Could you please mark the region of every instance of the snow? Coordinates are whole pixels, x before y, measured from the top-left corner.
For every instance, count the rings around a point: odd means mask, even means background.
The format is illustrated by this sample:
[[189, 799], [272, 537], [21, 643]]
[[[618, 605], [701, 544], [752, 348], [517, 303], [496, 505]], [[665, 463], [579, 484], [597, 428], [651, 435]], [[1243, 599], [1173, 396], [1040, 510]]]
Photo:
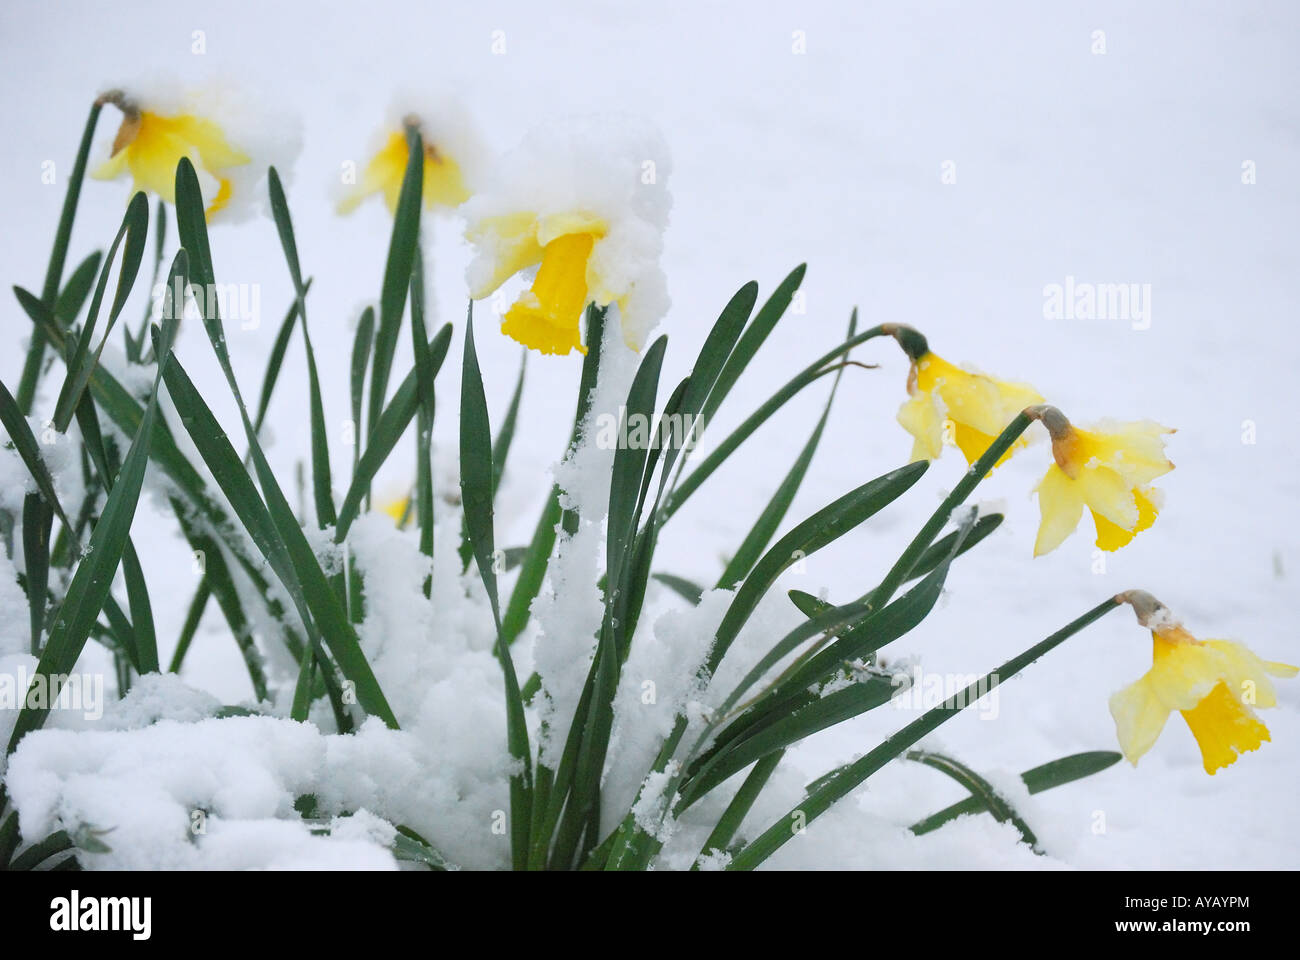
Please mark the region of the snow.
[[[767, 292], [799, 261], [810, 264], [800, 301], [779, 325], [709, 430], [699, 458], [801, 365], [836, 342], [855, 303], [865, 325], [892, 320], [915, 325], [946, 360], [1028, 380], [1077, 422], [1148, 417], [1176, 428], [1157, 524], [1117, 554], [1096, 555], [1087, 524], [1050, 556], [1031, 560], [1041, 456], [1013, 456], [975, 494], [1006, 511], [1003, 527], [952, 566], [944, 601], [920, 627], [882, 652], [891, 664], [919, 657], [929, 671], [981, 675], [1108, 596], [1140, 587], [1162, 598], [1196, 637], [1233, 637], [1266, 659], [1297, 663], [1295, 574], [1300, 554], [1293, 434], [1296, 276], [1296, 8], [1283, 2], [1042, 5], [755, 3], [717, 32], [695, 5], [612, 12], [594, 1], [572, 4], [560, 30], [551, 11], [518, 2], [448, 14], [377, 0], [363, 20], [350, 3], [319, 3], [307, 44], [297, 15], [238, 0], [222, 7], [121, 3], [63, 18], [40, 6], [0, 10], [0, 52], [38, 95], [5, 98], [0, 200], [11, 226], [0, 240], [0, 281], [39, 290], [73, 152], [92, 97], [138, 66], [201, 88], [232, 72], [264, 102], [297, 114], [306, 133], [290, 193], [323, 382], [345, 384], [356, 305], [377, 298], [391, 221], [379, 202], [338, 220], [328, 188], [386, 120], [394, 89], [455, 96], [481, 133], [488, 156], [503, 156], [533, 129], [571, 113], [644, 115], [672, 149], [673, 220], [655, 257], [671, 287], [665, 384], [685, 375], [722, 304], [751, 277]], [[356, 810], [419, 830], [451, 861], [471, 868], [505, 865], [508, 839], [492, 831], [493, 814], [508, 807], [501, 684], [479, 585], [450, 566], [436, 572], [432, 604], [422, 595], [419, 549], [382, 516], [358, 520], [352, 538], [386, 596], [360, 634], [404, 729], [335, 736], [327, 709], [307, 727], [279, 718], [195, 719], [210, 703], [242, 704], [252, 696], [245, 671], [215, 609], [205, 617], [181, 677], [196, 694], [138, 684], [132, 725], [148, 722], [147, 698], [190, 715], [132, 730], [51, 728], [23, 742], [9, 780], [27, 841], [63, 820], [114, 828], [96, 865], [393, 867], [382, 829], [357, 821], [327, 839], [285, 820], [297, 790], [316, 790], [325, 818]], [[996, 719], [967, 710], [926, 744], [959, 757], [1008, 794], [1047, 852], [1034, 856], [1011, 825], [972, 815], [918, 838], [906, 826], [961, 797], [960, 787], [916, 763], [893, 763], [779, 851], [771, 865], [873, 868], [1296, 868], [1300, 829], [1290, 811], [1300, 756], [1300, 683], [1277, 683], [1278, 708], [1260, 712], [1273, 741], [1209, 778], [1189, 733], [1173, 723], [1136, 770], [1126, 764], [1028, 799], [1016, 792], [1019, 772], [1071, 752], [1117, 748], [1107, 698], [1150, 668], [1150, 633], [1118, 609], [1000, 688]], [[655, 568], [710, 585], [797, 454], [826, 397], [816, 386], [775, 416], [666, 526]], [[891, 342], [854, 351], [880, 371], [847, 370], [819, 451], [786, 526], [907, 458], [912, 439], [894, 422], [908, 364]], [[843, 603], [874, 583], [966, 468], [951, 448], [903, 500], [784, 577], [722, 664], [726, 671], [798, 619], [783, 593], [793, 586]], [[497, 516], [499, 546], [526, 543], [571, 427], [578, 359], [533, 357]], [[713, 694], [689, 690], [670, 656], [691, 660], [727, 595], [709, 595], [698, 612], [653, 589], [628, 668], [658, 684], [657, 728], [679, 697], [701, 718]], [[885, 707], [815, 737], [784, 760], [742, 831], [750, 837], [795, 807], [806, 782], [868, 749], [916, 715]], [[159, 497], [149, 497], [134, 527], [167, 660], [196, 582], [187, 547]], [[218, 281], [260, 285], [263, 312], [277, 321], [292, 295], [272, 223], [256, 219], [211, 230]], [[295, 337], [268, 420], [269, 456], [281, 479], [309, 455], [303, 353]], [[471, 251], [447, 220], [426, 238], [432, 314], [456, 320], [458, 354]], [[1070, 279], [1151, 285], [1142, 316], [1103, 318], [1049, 311], [1052, 288]], [[69, 262], [108, 242], [121, 222], [123, 184], [86, 183]], [[233, 437], [239, 421], [201, 328], [183, 324], [178, 355]], [[629, 801], [646, 744], [627, 721], [642, 689], [627, 676], [606, 787]], [[494, 425], [502, 421], [520, 348], [482, 324], [477, 342]], [[26, 613], [6, 560], [0, 564], [0, 672], [16, 669], [27, 648]], [[657, 866], [688, 867], [727, 799], [717, 795], [686, 811]], [[255, 396], [276, 324], [227, 331], [244, 393]], [[0, 378], [15, 386], [30, 323], [8, 300]], [[439, 374], [438, 456], [454, 450], [458, 363]], [[326, 391], [336, 483], [347, 477], [346, 390]], [[375, 489], [408, 489], [415, 446], [404, 442]], [[588, 643], [589, 592], [546, 622], [575, 617], [570, 652]], [[0, 450], [0, 495], [7, 506], [26, 484], [11, 451]], [[563, 696], [564, 651], [554, 647], [547, 689]], [[209, 810], [203, 842], [189, 842], [192, 804]], [[109, 673], [105, 656], [91, 647], [76, 669]], [[441, 531], [436, 556], [455, 555], [456, 523]], [[79, 464], [56, 477], [75, 501]], [[139, 289], [123, 316], [133, 324], [147, 305]], [[117, 129], [109, 107], [96, 146]], [[206, 54], [190, 51], [197, 29], [206, 31]], [[213, 771], [241, 779], [223, 794]], [[604, 541], [598, 521], [577, 536]]]

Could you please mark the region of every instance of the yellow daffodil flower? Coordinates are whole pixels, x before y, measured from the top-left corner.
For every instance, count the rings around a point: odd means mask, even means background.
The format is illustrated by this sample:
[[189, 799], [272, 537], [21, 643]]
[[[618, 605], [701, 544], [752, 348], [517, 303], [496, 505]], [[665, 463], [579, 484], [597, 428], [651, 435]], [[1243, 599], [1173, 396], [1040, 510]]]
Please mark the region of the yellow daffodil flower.
[[411, 497], [408, 495], [382, 503], [380, 509], [392, 518], [397, 527], [402, 528], [408, 527], [413, 511], [411, 507]]
[[1133, 764], [1155, 744], [1171, 711], [1179, 710], [1201, 749], [1204, 770], [1211, 775], [1235, 762], [1240, 754], [1253, 751], [1271, 736], [1252, 708], [1276, 707], [1276, 697], [1270, 677], [1289, 678], [1300, 672], [1297, 666], [1262, 660], [1243, 645], [1224, 640], [1198, 640], [1182, 627], [1156, 599], [1143, 591], [1129, 591], [1115, 599], [1132, 604], [1140, 624], [1153, 631], [1153, 667], [1139, 680], [1114, 694], [1109, 702], [1123, 754]]
[[665, 144], [655, 128], [628, 116], [571, 117], [539, 125], [495, 164], [490, 182], [465, 205], [466, 236], [475, 250], [466, 275], [472, 299], [491, 297], [510, 279], [521, 274], [532, 284], [507, 308], [501, 303], [502, 331], [527, 347], [545, 354], [565, 355], [592, 347], [583, 323], [586, 308], [616, 306], [604, 327], [610, 336], [619, 335], [628, 349], [638, 352], [668, 308], [667, 286], [660, 263], [671, 200], [667, 185], [672, 165]]
[[1085, 504], [1092, 514], [1097, 532], [1096, 545], [1103, 550], [1116, 551], [1154, 523], [1161, 503], [1160, 493], [1150, 486], [1151, 481], [1175, 468], [1165, 455], [1163, 435], [1175, 431], [1148, 420], [1105, 425], [1093, 430], [1076, 429], [1057, 409], [1044, 406], [1040, 418], [1051, 434], [1055, 462], [1037, 486], [1041, 518], [1034, 554], [1039, 557], [1058, 547], [1076, 528]]
[[376, 154], [369, 160], [359, 182], [338, 201], [337, 209], [340, 214], [349, 214], [371, 195], [382, 193], [390, 213], [395, 212], [409, 156], [406, 128], [421, 129], [424, 155], [422, 194], [424, 207], [429, 210], [435, 207], [456, 208], [470, 197], [460, 165], [437, 143], [425, 136], [417, 118], [407, 117], [404, 121], [404, 129], [392, 131]]
[[[907, 386], [910, 397], [899, 409], [897, 420], [914, 438], [912, 461], [939, 458], [945, 441], [958, 447], [969, 463], [974, 463], [1023, 409], [1043, 402], [1043, 398], [1028, 384], [1001, 381], [954, 365], [928, 350], [923, 337], [909, 345], [901, 336], [900, 343], [913, 355]], [[1020, 439], [998, 461], [999, 466], [1025, 441]]]
[[582, 342], [581, 319], [586, 305], [593, 302], [603, 306], [618, 299], [592, 267], [592, 250], [606, 232], [606, 224], [598, 218], [576, 212], [542, 217], [524, 213], [481, 219], [467, 231], [467, 238], [476, 245], [493, 247], [498, 251], [493, 272], [471, 290], [471, 298], [480, 299], [489, 295], [514, 274], [538, 264], [538, 269], [530, 290], [524, 292], [505, 314], [502, 331], [522, 344], [545, 354], [566, 354], [575, 349], [584, 354], [588, 351]]
[[123, 120], [112, 146], [110, 159], [90, 173], [95, 179], [110, 180], [129, 172], [134, 182], [133, 190], [151, 192], [173, 204], [176, 169], [181, 157], [189, 157], [199, 175], [204, 197], [209, 199], [206, 213], [209, 220], [229, 204], [234, 192], [229, 170], [251, 163], [249, 156], [230, 144], [220, 126], [208, 119], [190, 114], [166, 115], [146, 110], [117, 91], [100, 97], [101, 103], [112, 103], [123, 112]]

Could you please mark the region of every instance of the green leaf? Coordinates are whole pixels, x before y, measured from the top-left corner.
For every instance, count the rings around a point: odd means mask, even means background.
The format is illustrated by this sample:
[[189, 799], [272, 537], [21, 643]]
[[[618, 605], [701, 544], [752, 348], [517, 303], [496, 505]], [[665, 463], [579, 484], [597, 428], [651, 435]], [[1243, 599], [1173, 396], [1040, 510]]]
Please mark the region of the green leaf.
[[30, 651], [33, 656], [39, 655], [47, 601], [47, 592], [49, 579], [50, 541], [54, 511], [38, 491], [25, 496], [22, 516], [23, 550], [29, 611], [30, 639]]
[[[1121, 753], [1110, 751], [1094, 751], [1070, 755], [1023, 772], [1020, 777], [1031, 795], [1090, 776], [1108, 768], [1123, 759]], [[990, 809], [983, 798], [977, 795], [972, 795], [937, 812], [913, 825], [910, 829], [914, 834], [921, 835], [931, 832], [962, 815], [979, 813]]]
[[703, 596], [704, 588], [697, 584], [684, 578], [672, 574], [662, 573], [652, 573], [652, 577], [672, 590], [692, 605], [698, 605]]
[[14, 858], [8, 869], [14, 871], [28, 871], [33, 870], [46, 860], [68, 850], [73, 849], [73, 843], [66, 831], [61, 830], [53, 833], [28, 847]]
[[[359, 512], [372, 480], [398, 442], [418, 410], [419, 400], [416, 371], [412, 370], [399, 387], [371, 433], [368, 443], [359, 461], [350, 486], [339, 509], [335, 532], [335, 542], [342, 542]], [[430, 365], [435, 376], [445, 359], [452, 335], [452, 325], [446, 324], [429, 344]]]
[[[103, 105], [99, 99], [92, 104], [68, 182], [63, 205], [44, 281], [42, 296], [39, 302], [48, 311], [54, 310], [66, 258], [80, 193], [98, 119]], [[47, 333], [39, 326], [33, 331], [17, 392], [17, 403], [23, 416], [30, 414], [43, 365], [44, 349], [47, 339]]]
[[42, 498], [58, 515], [65, 528], [74, 529], [73, 525], [61, 507], [53, 485], [53, 480], [41, 455], [34, 435], [16, 400], [0, 381], [0, 420], [14, 445], [16, 451], [33, 479]]
[[[787, 512], [806, 474], [821, 439], [844, 369], [841, 365], [832, 383], [832, 388], [821, 416], [809, 439], [775, 493], [720, 576], [718, 588], [732, 588], [744, 578], [770, 541]], [[856, 330], [857, 313], [854, 309], [849, 325], [848, 338], [852, 338]]]
[[137, 655], [136, 666], [141, 674], [159, 672], [157, 643], [150, 600], [146, 580], [132, 541], [128, 536], [122, 558], [122, 569], [126, 586]]
[[[426, 348], [427, 338], [424, 316], [424, 280], [421, 256], [417, 254], [410, 279], [410, 293], [412, 340], [418, 397], [416, 443], [417, 449], [415, 502], [417, 521], [420, 533], [420, 551], [427, 557], [433, 557], [434, 519], [434, 498], [432, 468], [432, 435], [435, 413], [434, 369]], [[424, 588], [426, 596], [431, 595], [431, 576], [425, 579]]]
[[90, 294], [102, 257], [100, 251], [95, 251], [84, 259], [73, 271], [54, 305], [54, 314], [65, 327], [71, 326]]
[[[65, 676], [73, 669], [100, 612], [109, 598], [113, 576], [124, 553], [144, 477], [157, 409], [160, 378], [170, 368], [171, 348], [177, 323], [176, 318], [164, 318], [164, 327], [155, 351], [158, 358], [158, 370], [144, 415], [90, 538], [88, 554], [79, 563], [60, 606], [51, 623], [48, 639], [35, 671], [48, 679], [50, 701], [56, 692], [57, 678]], [[23, 736], [42, 725], [50, 707], [48, 699], [43, 706], [25, 705], [19, 714], [8, 747], [11, 754]]]
[[794, 835], [789, 827], [796, 817], [805, 825], [810, 823], [887, 763], [901, 755], [934, 730], [1001, 683], [1003, 679], [1014, 676], [1036, 660], [1116, 607], [1114, 598], [1107, 599], [1063, 628], [972, 684], [943, 703], [931, 709], [858, 759], [825, 778], [802, 802], [739, 852], [729, 865], [732, 870], [751, 869], [762, 863]]
[[[711, 422], [718, 409], [734, 385], [777, 323], [784, 315], [806, 272], [806, 264], [800, 264], [781, 282], [745, 330], [734, 350], [728, 358], [711, 389], [709, 397], [702, 410], [702, 419], [705, 426]], [[755, 285], [755, 299], [758, 290]]]
[[872, 674], [844, 688], [818, 698], [756, 729], [749, 735], [716, 754], [682, 787], [681, 809], [685, 808], [737, 772], [769, 754], [785, 748], [818, 732], [888, 703], [898, 688], [888, 675]]
[[460, 424], [460, 482], [465, 519], [475, 560], [491, 605], [497, 628], [497, 657], [501, 664], [505, 687], [508, 749], [519, 770], [511, 776], [511, 847], [515, 869], [522, 869], [527, 865], [531, 814], [531, 757], [524, 707], [511, 655], [500, 629], [501, 623], [496, 578], [492, 565], [495, 552], [492, 487], [492, 439], [485, 394], [474, 342], [472, 300], [468, 310], [462, 374]]
[[[157, 418], [150, 448], [150, 456], [192, 508], [224, 543], [238, 562], [255, 592], [264, 597], [270, 618], [281, 625], [283, 639], [295, 657], [301, 656], [301, 648], [293, 627], [286, 622], [286, 613], [280, 600], [269, 592], [269, 586], [260, 560], [256, 561], [248, 554], [244, 539], [234, 533], [227, 510], [211, 496], [204, 480], [177, 447], [164, 421]], [[132, 435], [144, 419], [144, 409], [134, 396], [102, 367], [96, 367], [91, 376], [90, 389], [96, 403], [125, 434]], [[44, 331], [46, 339], [61, 353], [65, 344], [65, 333], [37, 298], [21, 288], [14, 288], [19, 301], [37, 327]], [[78, 530], [82, 524], [72, 525], [65, 522], [65, 529]], [[336, 692], [329, 686], [331, 674], [326, 673], [327, 689]], [[37, 477], [38, 489], [42, 482], [38, 472]]]
[[277, 170], [273, 166], [268, 169], [268, 181], [271, 209], [295, 291], [295, 305], [301, 320], [308, 372], [312, 473], [314, 504], [318, 523], [321, 528], [332, 526], [336, 520], [332, 492], [332, 483], [328, 444], [328, 433], [325, 423], [322, 395], [315, 354], [309, 332], [305, 303], [306, 288], [303, 282], [293, 227], [282, 185]]
[[916, 482], [928, 467], [928, 462], [921, 461], [894, 470], [862, 485], [818, 511], [793, 528], [762, 557], [745, 580], [715, 633], [715, 642], [708, 660], [708, 670], [711, 675], [754, 609], [782, 572], [795, 563], [838, 539], [896, 499]]
[[403, 826], [398, 826], [391, 850], [397, 860], [424, 864], [434, 871], [446, 871], [459, 869], [451, 863], [425, 839], [413, 830]]
[[[300, 314], [301, 301], [296, 295], [281, 324], [271, 350], [262, 383], [254, 425], [260, 431], [270, 404], [295, 323]], [[303, 287], [303, 297], [311, 289], [312, 279], [308, 278]]]
[[254, 447], [255, 460], [263, 461], [258, 476], [271, 504], [263, 504], [238, 454], [178, 361], [167, 370], [166, 383], [183, 425], [251, 538], [286, 587], [311, 637], [322, 639], [334, 655], [344, 676], [355, 684], [357, 702], [368, 712], [381, 717], [390, 726], [396, 727], [396, 720], [361, 650], [354, 631], [316, 559], [274, 477], [260, 455], [260, 447]]
[[[60, 433], [66, 431], [91, 375], [92, 368], [98, 365], [99, 358], [134, 282], [142, 259], [148, 224], [148, 205], [144, 194], [137, 192], [130, 203], [121, 228], [109, 249], [89, 310], [87, 321], [77, 338], [75, 353], [68, 363], [68, 372], [58, 398], [53, 419], [55, 427]], [[89, 351], [113, 260], [124, 236], [126, 241], [117, 285], [101, 341], [92, 358]]]
[[[224, 332], [214, 299], [207, 297], [204, 325], [239, 409], [257, 477], [266, 500], [265, 508], [274, 531], [268, 557], [292, 596], [311, 637], [316, 630], [335, 657], [344, 676], [355, 684], [357, 701], [368, 712], [380, 717], [392, 728], [398, 724], [361, 649], [350, 619], [324, 573], [265, 457], [244, 404], [226, 349]], [[201, 194], [196, 174], [189, 158], [182, 158], [177, 167], [176, 196], [178, 226], [186, 250], [197, 250], [195, 276], [206, 286], [214, 282]], [[229, 461], [235, 452], [178, 362], [170, 366], [167, 384], [179, 411], [188, 410], [192, 422], [185, 425], [195, 435], [190, 423], [198, 422], [210, 456], [223, 460], [228, 484], [238, 474], [251, 490], [251, 482], [240, 465], [232, 471]], [[272, 534], [256, 507], [261, 504], [254, 491], [244, 509], [255, 519], [248, 532], [256, 539]], [[287, 553], [289, 564], [282, 562]]]
[[360, 317], [354, 338], [351, 356], [350, 383], [350, 405], [353, 428], [353, 459], [354, 471], [361, 452], [362, 444], [361, 418], [365, 372], [369, 362], [374, 333], [375, 315], [372, 307], [366, 307]]
[[[688, 476], [673, 488], [671, 495], [663, 505], [661, 522], [666, 522], [689, 498], [727, 459], [748, 438], [791, 399], [813, 382], [837, 370], [838, 366], [828, 366], [849, 352], [854, 346], [883, 335], [882, 326], [876, 326], [848, 339], [820, 357], [789, 381], [777, 391], [723, 440]], [[700, 420], [701, 424], [707, 424], [711, 412], [707, 404]], [[743, 337], [742, 342], [735, 352], [740, 353], [746, 343]], [[728, 375], [725, 368], [720, 381]]]
[[378, 327], [375, 335], [369, 407], [370, 420], [368, 433], [373, 433], [377, 427], [380, 413], [385, 408], [385, 400], [410, 278], [417, 253], [422, 198], [424, 152], [419, 132], [408, 129], [408, 159], [394, 217], [394, 222], [382, 286]]
[[712, 853], [727, 849], [759, 795], [766, 785], [775, 769], [784, 756], [785, 750], [779, 750], [768, 754], [754, 764], [750, 772], [703, 845], [692, 870], [698, 869], [698, 860]]
[[1017, 829], [1023, 841], [1039, 854], [1043, 853], [1032, 830], [1005, 799], [1001, 797], [990, 783], [970, 768], [954, 758], [938, 753], [920, 750], [911, 750], [904, 755], [906, 759], [921, 763], [943, 772], [967, 789], [1000, 823], [1009, 822]]
[[[557, 526], [563, 524], [566, 530], [577, 530], [577, 517], [562, 511], [559, 503], [560, 493], [558, 485], [552, 485], [531, 539], [503, 619], [502, 631], [508, 645], [512, 644], [528, 623], [532, 603], [540, 591], [557, 535]], [[586, 338], [588, 349], [581, 371], [577, 405], [569, 445], [570, 449], [577, 441], [579, 432], [587, 416], [598, 373], [604, 325], [607, 311], [592, 304], [588, 306], [586, 314]]]

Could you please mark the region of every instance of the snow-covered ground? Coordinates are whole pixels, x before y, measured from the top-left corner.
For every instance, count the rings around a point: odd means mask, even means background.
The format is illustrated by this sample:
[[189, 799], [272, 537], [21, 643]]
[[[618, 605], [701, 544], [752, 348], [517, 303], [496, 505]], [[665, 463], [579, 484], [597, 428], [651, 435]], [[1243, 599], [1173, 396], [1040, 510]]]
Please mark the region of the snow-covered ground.
[[[390, 220], [381, 203], [339, 220], [330, 201], [342, 163], [359, 162], [398, 94], [458, 97], [496, 154], [538, 123], [567, 114], [624, 111], [654, 120], [673, 151], [673, 210], [663, 258], [673, 305], [660, 330], [669, 334], [667, 383], [684, 374], [725, 299], [750, 278], [767, 291], [799, 261], [809, 263], [803, 311], [783, 320], [709, 431], [715, 439], [840, 336], [855, 304], [866, 324], [897, 320], [918, 326], [942, 356], [1032, 384], [1076, 420], [1151, 418], [1174, 427], [1165, 507], [1154, 528], [1097, 567], [1088, 525], [1047, 558], [1030, 558], [1039, 513], [1031, 491], [1049, 458], [1045, 444], [1002, 467], [979, 491], [1008, 514], [1001, 531], [954, 566], [940, 609], [887, 652], [947, 674], [983, 673], [1119, 589], [1147, 588], [1178, 612], [1194, 635], [1241, 639], [1266, 658], [1300, 663], [1295, 576], [1300, 567], [1294, 427], [1300, 143], [1300, 10], [1290, 3], [957, 3], [405, 4], [305, 3], [8, 4], [0, 12], [0, 57], [9, 86], [0, 108], [7, 144], [0, 152], [0, 285], [39, 288], [73, 153], [92, 96], [108, 87], [163, 73], [188, 84], [237, 84], [301, 118], [304, 145], [289, 190], [324, 381], [345, 384], [352, 323], [378, 292]], [[1180, 719], [1142, 761], [1019, 803], [1051, 856], [1037, 859], [986, 818], [965, 820], [918, 840], [899, 829], [959, 796], [954, 784], [922, 766], [893, 765], [781, 855], [806, 866], [1300, 867], [1300, 829], [1290, 811], [1300, 769], [1300, 683], [1281, 682], [1278, 709], [1263, 713], [1274, 740], [1211, 779]], [[998, 690], [997, 712], [968, 710], [931, 741], [996, 779], [1072, 752], [1116, 748], [1107, 697], [1150, 666], [1150, 637], [1121, 609]], [[703, 489], [667, 530], [657, 568], [706, 582], [714, 578], [801, 447], [825, 397], [821, 387], [792, 402]], [[912, 440], [892, 419], [905, 394], [906, 359], [884, 340], [858, 352], [881, 368], [848, 371], [818, 457], [788, 519], [790, 523], [907, 458]], [[530, 356], [522, 416], [499, 504], [500, 543], [525, 540], [570, 425], [578, 359]], [[787, 577], [786, 585], [849, 600], [874, 582], [964, 467], [952, 449], [905, 499]], [[262, 325], [229, 332], [229, 347], [246, 392], [256, 384], [291, 289], [271, 222], [212, 229], [218, 280], [261, 285]], [[185, 544], [152, 506], [137, 520], [136, 539], [154, 594], [165, 658], [194, 584]], [[912, 714], [886, 708], [815, 738], [786, 762], [790, 780], [808, 779], [870, 747]], [[1045, 287], [1065, 283], [1140, 284], [1148, 313], [1121, 319], [1058, 319], [1045, 315]], [[286, 479], [306, 452], [305, 373], [297, 340], [269, 419], [273, 461]], [[187, 662], [186, 679], [228, 703], [249, 697], [246, 675], [213, 610]], [[441, 219], [426, 242], [438, 316], [463, 330], [465, 247], [457, 220]], [[70, 262], [112, 239], [127, 195], [124, 184], [90, 182], [84, 191]], [[494, 419], [502, 416], [519, 362], [518, 345], [493, 333], [484, 311], [477, 340]], [[236, 424], [209, 347], [192, 328], [178, 354], [229, 425]], [[1, 309], [0, 378], [16, 384], [28, 322], [12, 299]], [[455, 418], [440, 416], [435, 435], [448, 464], [454, 463]], [[344, 389], [327, 392], [327, 417], [340, 425], [348, 416]], [[456, 363], [439, 375], [440, 395], [455, 397]], [[397, 494], [407, 482], [400, 460], [383, 481]], [[350, 452], [339, 442], [333, 450], [341, 476]], [[56, 163], [56, 184], [41, 182], [45, 162]]]

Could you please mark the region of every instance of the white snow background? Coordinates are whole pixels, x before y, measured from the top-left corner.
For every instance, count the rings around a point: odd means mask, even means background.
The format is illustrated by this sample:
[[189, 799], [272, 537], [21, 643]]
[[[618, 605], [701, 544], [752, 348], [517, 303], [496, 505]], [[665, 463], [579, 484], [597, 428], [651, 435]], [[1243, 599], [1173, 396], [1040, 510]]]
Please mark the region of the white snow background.
[[[807, 260], [806, 311], [783, 319], [709, 432], [714, 442], [796, 371], [839, 340], [855, 304], [865, 325], [894, 320], [918, 326], [944, 358], [1031, 383], [1075, 420], [1152, 418], [1174, 427], [1165, 507], [1154, 527], [1095, 571], [1090, 522], [1048, 558], [1031, 559], [1039, 511], [1030, 491], [1048, 463], [1045, 444], [1021, 453], [979, 488], [1007, 514], [1001, 530], [954, 565], [940, 608], [885, 653], [945, 673], [982, 674], [1116, 591], [1140, 586], [1162, 598], [1197, 636], [1240, 639], [1265, 658], [1300, 663], [1295, 578], [1300, 571], [1294, 417], [1300, 146], [1300, 7], [1280, 3], [664, 3], [61, 3], [1, 8], [0, 156], [0, 377], [16, 385], [30, 325], [7, 288], [39, 289], [78, 138], [94, 94], [142, 76], [169, 75], [188, 85], [235, 83], [301, 118], [304, 147], [287, 188], [305, 274], [315, 277], [308, 306], [331, 423], [347, 420], [346, 368], [356, 314], [379, 290], [391, 219], [377, 200], [341, 220], [330, 202], [343, 162], [358, 162], [399, 92], [457, 97], [498, 156], [538, 123], [571, 114], [625, 110], [656, 122], [672, 150], [674, 203], [663, 256], [673, 306], [658, 332], [670, 335], [664, 384], [684, 375], [724, 302], [750, 278], [766, 293], [797, 263]], [[1150, 640], [1126, 609], [1113, 613], [999, 689], [996, 718], [970, 709], [929, 739], [1010, 789], [1050, 856], [1036, 857], [988, 817], [966, 818], [919, 839], [904, 827], [961, 796], [955, 784], [921, 765], [894, 763], [772, 861], [783, 866], [1184, 868], [1299, 867], [1300, 829], [1292, 810], [1300, 762], [1300, 682], [1278, 682], [1279, 708], [1262, 713], [1274, 740], [1209, 778], [1186, 726], [1176, 716], [1137, 770], [1126, 764], [1031, 799], [1014, 793], [1015, 773], [1068, 753], [1117, 747], [1106, 698], [1150, 666]], [[791, 403], [717, 473], [666, 531], [655, 568], [711, 583], [803, 445], [826, 396], [821, 384]], [[881, 369], [847, 371], [825, 438], [785, 526], [906, 459], [912, 440], [892, 418], [905, 395], [906, 358], [887, 340], [855, 352]], [[569, 430], [580, 361], [530, 355], [522, 415], [498, 507], [498, 543], [525, 542]], [[908, 495], [781, 583], [847, 600], [874, 583], [964, 468], [951, 448]], [[227, 332], [244, 392], [254, 394], [291, 289], [272, 222], [267, 218], [211, 231], [218, 282], [261, 284], [261, 327]], [[195, 584], [187, 549], [171, 518], [146, 496], [133, 531], [151, 586], [165, 663]], [[1076, 282], [1151, 284], [1151, 322], [1044, 319], [1044, 286]], [[782, 764], [794, 786], [868, 749], [914, 714], [886, 708], [817, 736]], [[308, 451], [302, 342], [296, 334], [269, 419], [270, 456], [285, 484]], [[451, 359], [460, 357], [468, 252], [453, 218], [425, 225], [436, 321], [457, 324]], [[382, 865], [382, 826], [357, 823], [331, 854], [302, 847], [281, 860], [253, 823], [222, 863]], [[183, 679], [229, 704], [249, 698], [247, 678], [213, 604], [188, 659]], [[125, 184], [85, 183], [68, 265], [112, 240], [128, 194]], [[476, 335], [494, 423], [502, 419], [520, 356], [482, 305]], [[199, 328], [189, 328], [177, 352], [226, 425], [238, 427], [228, 392]], [[454, 465], [458, 362], [439, 374], [438, 455]], [[247, 732], [260, 749], [307, 764], [317, 746]], [[447, 707], [446, 736], [472, 736], [476, 721]], [[3, 614], [25, 639], [25, 614], [5, 587]], [[350, 449], [333, 439], [335, 477], [346, 477]], [[383, 489], [401, 494], [409, 476], [392, 469]], [[100, 122], [100, 150], [118, 123], [110, 108]], [[42, 184], [42, 163], [53, 160], [58, 182]], [[394, 460], [410, 468], [413, 441]]]

